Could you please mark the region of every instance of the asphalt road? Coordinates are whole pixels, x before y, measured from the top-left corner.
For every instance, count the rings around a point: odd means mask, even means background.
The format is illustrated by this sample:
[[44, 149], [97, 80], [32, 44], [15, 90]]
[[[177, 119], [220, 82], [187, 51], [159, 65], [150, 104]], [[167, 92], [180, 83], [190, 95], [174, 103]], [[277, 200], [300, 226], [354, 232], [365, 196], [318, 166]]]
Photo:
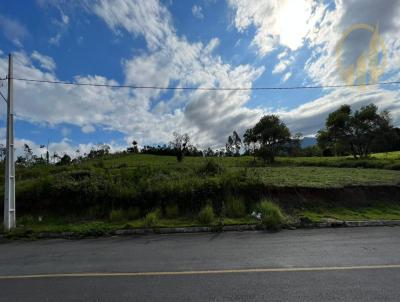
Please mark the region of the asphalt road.
[[151, 235], [140, 237], [122, 237], [80, 240], [43, 240], [31, 242], [18, 241], [0, 244], [0, 301], [400, 301], [400, 227], [376, 227], [372, 228], [348, 228], [284, 231], [277, 233], [251, 232], [212, 234]]

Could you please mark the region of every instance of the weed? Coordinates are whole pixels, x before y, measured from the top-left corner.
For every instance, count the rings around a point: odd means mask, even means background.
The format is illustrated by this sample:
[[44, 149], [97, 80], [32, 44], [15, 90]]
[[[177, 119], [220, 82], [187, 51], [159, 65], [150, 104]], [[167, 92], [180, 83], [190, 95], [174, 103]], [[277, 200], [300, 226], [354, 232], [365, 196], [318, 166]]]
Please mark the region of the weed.
[[270, 230], [278, 230], [281, 228], [284, 221], [284, 217], [279, 206], [278, 205], [267, 200], [265, 200], [260, 203], [259, 207], [259, 211], [261, 214], [261, 222], [263, 226]]
[[157, 208], [157, 210], [155, 210], [146, 214], [146, 215], [144, 218], [144, 225], [147, 227], [152, 227], [156, 226], [159, 221], [160, 212]]
[[205, 224], [209, 224], [213, 222], [215, 217], [214, 211], [211, 205], [206, 205], [200, 212], [198, 216], [198, 219], [200, 223]]

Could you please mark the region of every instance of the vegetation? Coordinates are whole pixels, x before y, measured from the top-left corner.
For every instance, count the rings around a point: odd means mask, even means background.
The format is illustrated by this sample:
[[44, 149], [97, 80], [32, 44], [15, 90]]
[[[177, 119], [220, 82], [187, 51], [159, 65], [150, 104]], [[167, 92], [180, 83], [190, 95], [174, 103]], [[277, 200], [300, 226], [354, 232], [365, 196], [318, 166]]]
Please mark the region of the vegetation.
[[277, 230], [281, 228], [284, 222], [284, 217], [281, 211], [281, 210], [277, 204], [275, 204], [268, 200], [263, 200], [260, 204], [258, 208], [259, 213], [260, 211], [262, 225], [271, 230]]
[[[189, 135], [175, 133], [174, 139], [168, 146], [144, 147], [140, 149], [136, 141], [124, 152], [111, 154], [109, 146], [101, 144], [85, 155], [77, 151], [75, 156], [51, 154], [47, 150], [45, 159], [34, 155], [28, 145], [24, 146], [24, 152], [17, 161], [16, 184], [17, 212], [19, 217], [24, 217], [22, 224], [34, 229], [40, 226], [55, 224], [70, 231], [72, 225], [82, 225], [82, 233], [108, 232], [112, 228], [148, 226], [152, 228], [161, 226], [206, 225], [237, 223], [255, 223], [255, 218], [249, 214], [254, 208], [260, 211], [263, 225], [269, 228], [278, 227], [283, 224], [286, 216], [296, 217], [301, 215], [315, 219], [328, 216], [343, 217], [344, 213], [356, 213], [358, 209], [369, 209], [365, 217], [398, 217], [396, 208], [400, 201], [400, 151], [373, 153], [381, 135], [382, 129], [390, 128], [392, 140], [397, 130], [391, 127], [386, 113], [379, 113], [371, 106], [352, 113], [350, 108], [344, 107], [328, 117], [325, 142], [319, 138], [319, 146], [301, 148], [301, 134], [292, 135], [286, 125], [275, 116], [265, 116], [254, 127], [247, 130], [242, 140], [236, 131], [227, 139], [226, 150], [214, 150], [210, 148], [203, 152], [191, 145]], [[383, 203], [388, 204], [384, 212], [374, 212], [377, 216], [369, 215]], [[343, 154], [342, 156], [318, 156], [321, 152]], [[362, 150], [355, 155], [351, 153], [352, 143], [355, 150]], [[356, 133], [355, 139], [343, 134]], [[325, 206], [315, 209], [315, 205], [321, 203]], [[301, 156], [306, 150], [311, 156]], [[53, 217], [64, 217], [61, 222]], [[0, 168], [0, 178], [4, 171]]]
[[144, 219], [144, 226], [149, 227], [153, 227], [157, 225], [159, 218], [160, 213], [159, 210], [154, 210], [154, 211], [147, 213]]
[[245, 217], [246, 215], [246, 207], [244, 202], [242, 198], [231, 196], [230, 196], [225, 203], [225, 213], [227, 217], [232, 218], [236, 218]]
[[326, 154], [333, 153], [334, 155], [350, 153], [354, 158], [367, 157], [371, 152], [373, 145], [386, 144], [400, 139], [398, 132], [393, 127], [390, 122], [389, 112], [386, 111], [379, 113], [376, 105], [372, 104], [357, 110], [353, 114], [349, 105], [343, 105], [337, 110], [329, 114], [326, 123], [326, 127], [318, 132], [317, 138], [319, 147]]
[[289, 130], [284, 123], [280, 120], [278, 116], [272, 115], [267, 115], [262, 118], [254, 127], [246, 132], [245, 140], [247, 144], [253, 144], [253, 146], [258, 146], [258, 149], [254, 151], [265, 161], [267, 161], [271, 163], [274, 162], [275, 157], [283, 148], [290, 140], [291, 135]]
[[214, 221], [215, 217], [214, 211], [211, 205], [206, 205], [200, 212], [198, 218], [199, 222], [206, 225], [209, 224], [210, 224]]

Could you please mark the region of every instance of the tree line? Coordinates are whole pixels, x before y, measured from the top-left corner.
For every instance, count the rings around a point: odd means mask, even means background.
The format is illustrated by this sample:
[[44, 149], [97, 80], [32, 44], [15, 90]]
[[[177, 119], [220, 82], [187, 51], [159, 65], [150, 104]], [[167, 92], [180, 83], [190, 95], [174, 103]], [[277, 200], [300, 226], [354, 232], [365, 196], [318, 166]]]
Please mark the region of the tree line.
[[[264, 115], [253, 127], [246, 130], [242, 138], [235, 130], [228, 137], [224, 147], [216, 150], [209, 148], [202, 150], [193, 145], [188, 134], [173, 133], [173, 139], [167, 144], [153, 146], [147, 145], [140, 148], [136, 140], [124, 151], [116, 153], [134, 153], [176, 156], [178, 161], [182, 161], [185, 156], [204, 156], [208, 157], [237, 156], [249, 155], [260, 158], [266, 162], [273, 163], [276, 156], [341, 156], [352, 155], [355, 159], [368, 157], [371, 152], [384, 152], [400, 150], [400, 128], [394, 127], [392, 123], [389, 111], [379, 112], [377, 105], [370, 104], [352, 112], [351, 105], [344, 105], [329, 114], [325, 122], [324, 128], [319, 130], [316, 135], [317, 145], [302, 148], [301, 143], [303, 137], [301, 133], [292, 134], [284, 122], [276, 115]], [[46, 164], [67, 165], [87, 160], [109, 156], [111, 148], [106, 144], [99, 144], [87, 153], [82, 154], [79, 150], [74, 151], [76, 155], [72, 157], [66, 153], [60, 155], [56, 152], [50, 155], [48, 148], [45, 154], [40, 156], [35, 155], [29, 145], [25, 144], [23, 150], [23, 154], [18, 156], [16, 163], [23, 166], [28, 166], [38, 164]], [[5, 147], [0, 144], [0, 160], [4, 160], [5, 154]]]

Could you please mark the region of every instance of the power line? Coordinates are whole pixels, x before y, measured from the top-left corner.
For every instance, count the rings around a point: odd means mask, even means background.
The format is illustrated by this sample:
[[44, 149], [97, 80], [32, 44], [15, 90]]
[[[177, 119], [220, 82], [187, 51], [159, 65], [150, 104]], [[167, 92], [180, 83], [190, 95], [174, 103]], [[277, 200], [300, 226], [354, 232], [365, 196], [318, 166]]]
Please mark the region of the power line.
[[[391, 81], [375, 83], [353, 84], [324, 85], [302, 86], [298, 86], [276, 87], [272, 86], [266, 87], [174, 87], [168, 86], [164, 87], [160, 86], [146, 86], [124, 85], [101, 84], [91, 83], [83, 83], [64, 81], [58, 81], [44, 80], [24, 78], [12, 78], [16, 81], [21, 81], [35, 83], [42, 83], [62, 85], [81, 86], [99, 87], [116, 88], [144, 89], [165, 90], [192, 90], [215, 91], [239, 91], [272, 90], [288, 90], [311, 89], [338, 88], [371, 86], [400, 84], [400, 81]], [[7, 78], [0, 78], [1, 81]]]

